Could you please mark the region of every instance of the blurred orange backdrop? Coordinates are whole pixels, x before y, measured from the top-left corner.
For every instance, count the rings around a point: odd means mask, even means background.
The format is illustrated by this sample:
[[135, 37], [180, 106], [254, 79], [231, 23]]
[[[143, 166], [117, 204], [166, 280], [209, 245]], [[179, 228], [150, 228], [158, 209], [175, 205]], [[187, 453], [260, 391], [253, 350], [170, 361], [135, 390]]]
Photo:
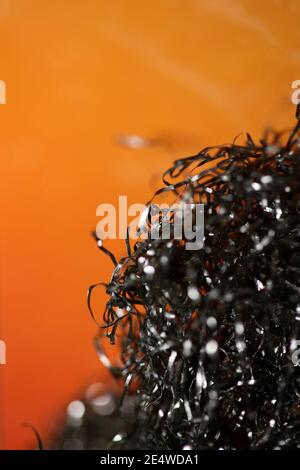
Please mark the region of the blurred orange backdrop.
[[[110, 260], [98, 251], [90, 235], [97, 223], [96, 206], [102, 202], [117, 203], [118, 195], [128, 195], [130, 202], [145, 202], [159, 184], [159, 175], [176, 156], [191, 154], [203, 146], [231, 141], [238, 133], [247, 130], [257, 137], [266, 126], [289, 126], [293, 124], [295, 110], [290, 98], [292, 81], [300, 78], [300, 0], [154, 0], [150, 2], [134, 0], [0, 0], [0, 77], [7, 85], [7, 104], [0, 107], [1, 200], [1, 301], [0, 336], [7, 344], [7, 365], [0, 365], [0, 448], [27, 448], [35, 444], [34, 436], [21, 423], [28, 421], [37, 427], [46, 445], [60, 421], [68, 401], [78, 397], [85, 385], [92, 381], [107, 378], [97, 359], [91, 342], [96, 329], [87, 312], [86, 289], [93, 282], [108, 280], [112, 267]], [[114, 142], [118, 134], [135, 134], [164, 141], [165, 146], [138, 150], [121, 148]], [[123, 241], [109, 243], [118, 257], [125, 253]], [[99, 315], [104, 307], [105, 296], [99, 292]]]

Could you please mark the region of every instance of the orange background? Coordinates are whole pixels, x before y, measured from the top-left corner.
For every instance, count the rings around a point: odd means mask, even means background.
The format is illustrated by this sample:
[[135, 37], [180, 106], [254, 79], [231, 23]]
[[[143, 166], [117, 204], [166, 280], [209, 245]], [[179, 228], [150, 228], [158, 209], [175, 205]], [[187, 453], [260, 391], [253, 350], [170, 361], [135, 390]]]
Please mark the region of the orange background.
[[[0, 448], [27, 448], [35, 444], [32, 433], [21, 425], [26, 420], [37, 426], [46, 445], [59, 423], [68, 402], [78, 397], [86, 384], [105, 376], [92, 346], [92, 338], [96, 331], [86, 308], [86, 288], [94, 282], [108, 280], [112, 266], [110, 260], [98, 251], [89, 234], [97, 224], [96, 207], [102, 202], [116, 203], [119, 195], [128, 195], [130, 202], [145, 202], [159, 184], [159, 176], [176, 155], [188, 155], [206, 145], [231, 141], [240, 131], [249, 130], [256, 138], [267, 125], [285, 126], [293, 123], [295, 111], [290, 99], [292, 81], [300, 78], [300, 0], [151, 0], [0, 0], [0, 78], [7, 84], [7, 105], [0, 105], [1, 211], [1, 301], [0, 338], [7, 343], [7, 365], [0, 367], [0, 417], [1, 423]], [[142, 150], [126, 149], [116, 145], [115, 136], [130, 133], [160, 140], [166, 145]], [[118, 257], [124, 253], [124, 243], [110, 243]], [[106, 297], [101, 293], [98, 304], [100, 316]]]

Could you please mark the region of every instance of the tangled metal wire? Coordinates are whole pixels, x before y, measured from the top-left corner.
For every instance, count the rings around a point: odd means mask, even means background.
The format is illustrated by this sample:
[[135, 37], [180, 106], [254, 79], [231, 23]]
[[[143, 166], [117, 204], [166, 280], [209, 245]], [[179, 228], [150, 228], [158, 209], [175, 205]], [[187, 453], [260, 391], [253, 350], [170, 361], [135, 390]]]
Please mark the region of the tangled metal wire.
[[192, 202], [205, 204], [205, 238], [203, 248], [195, 251], [185, 249], [186, 240], [169, 239], [138, 240], [131, 252], [128, 240], [128, 255], [116, 264], [111, 280], [105, 287], [109, 297], [104, 315], [105, 330], [112, 343], [119, 342], [122, 366], [113, 367], [104, 352], [98, 336], [96, 344], [100, 358], [114, 375], [125, 379], [124, 394], [134, 396], [136, 421], [133, 432], [122, 436], [118, 444], [134, 449], [273, 449], [300, 448], [300, 376], [296, 361], [300, 337], [300, 121], [283, 145], [283, 135], [269, 131], [257, 145], [247, 133], [246, 143], [206, 148], [196, 155], [176, 161], [163, 177], [165, 185], [154, 197], [169, 191], [177, 198], [187, 197]]

